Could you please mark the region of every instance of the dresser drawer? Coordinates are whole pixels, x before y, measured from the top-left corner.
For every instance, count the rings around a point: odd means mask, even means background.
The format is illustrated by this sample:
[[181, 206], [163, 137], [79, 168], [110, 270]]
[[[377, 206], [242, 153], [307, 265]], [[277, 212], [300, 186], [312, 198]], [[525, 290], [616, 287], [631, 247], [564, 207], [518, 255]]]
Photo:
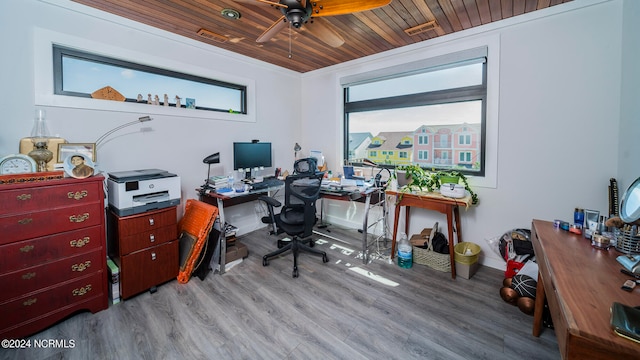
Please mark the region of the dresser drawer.
[[163, 227], [127, 236], [120, 237], [119, 241], [120, 253], [124, 255], [150, 247], [162, 244], [167, 242], [176, 240], [177, 236], [177, 227], [174, 223], [173, 225]]
[[179, 264], [178, 251], [178, 240], [133, 253], [121, 257], [121, 273], [120, 271], [121, 295], [125, 299], [150, 288], [177, 277]]
[[104, 212], [102, 203], [91, 203], [91, 204], [37, 211], [12, 215], [13, 216], [0, 217], [0, 233], [2, 236], [0, 239], [0, 245], [16, 241], [67, 231], [79, 229], [91, 226], [103, 224]]
[[89, 252], [98, 249], [103, 246], [102, 233], [104, 230], [100, 225], [87, 228], [63, 233], [34, 239], [25, 240], [0, 246], [0, 274], [32, 266], [37, 264], [41, 264], [76, 255]]
[[99, 249], [95, 251], [49, 263], [44, 264], [0, 275], [0, 288], [4, 290], [0, 294], [0, 303], [15, 297], [19, 296], [69, 280], [103, 269], [107, 261], [101, 255], [103, 254]]
[[77, 205], [85, 205], [94, 202], [98, 202], [102, 201], [102, 182], [93, 181], [75, 184], [68, 184], [53, 186], [46, 186], [16, 189], [0, 192], [0, 203], [3, 207], [2, 213], [19, 213], [33, 211], [37, 211], [46, 208], [53, 208]]
[[174, 237], [177, 237], [177, 211], [175, 207], [150, 212], [146, 212], [141, 214], [118, 218], [117, 223], [118, 224], [117, 229], [119, 237], [123, 237], [146, 232], [153, 231], [161, 227], [170, 225], [174, 225], [175, 233]]
[[7, 328], [15, 324], [21, 323], [60, 309], [71, 306], [76, 302], [100, 296], [104, 297], [107, 295], [103, 293], [104, 286], [102, 282], [105, 278], [102, 271], [100, 271], [76, 280], [64, 283], [52, 288], [47, 288], [1, 304], [3, 314], [0, 318], [0, 330]]

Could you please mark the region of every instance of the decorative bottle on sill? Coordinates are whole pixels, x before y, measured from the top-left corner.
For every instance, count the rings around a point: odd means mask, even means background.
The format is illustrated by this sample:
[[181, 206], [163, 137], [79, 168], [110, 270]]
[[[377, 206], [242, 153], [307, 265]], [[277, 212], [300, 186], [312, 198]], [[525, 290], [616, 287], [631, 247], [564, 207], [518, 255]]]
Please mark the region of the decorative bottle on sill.
[[400, 239], [398, 243], [398, 252], [397, 256], [398, 260], [398, 265], [403, 268], [407, 268], [407, 269], [412, 267], [412, 248], [411, 244], [407, 238], [407, 236], [404, 232], [400, 234]]

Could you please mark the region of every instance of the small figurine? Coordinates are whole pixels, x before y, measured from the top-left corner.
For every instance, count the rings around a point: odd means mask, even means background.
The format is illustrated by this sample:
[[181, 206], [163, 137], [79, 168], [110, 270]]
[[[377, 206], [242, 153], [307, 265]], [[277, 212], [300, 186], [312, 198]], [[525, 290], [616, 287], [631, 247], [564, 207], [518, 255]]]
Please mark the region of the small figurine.
[[169, 106], [169, 104], [168, 95], [166, 94], [164, 94], [164, 100], [163, 105], [165, 106]]
[[141, 102], [143, 101], [143, 97], [142, 94], [138, 94], [137, 97], [137, 102]]
[[149, 92], [148, 97], [147, 103], [151, 105], [152, 103], [153, 105], [152, 96]]
[[159, 96], [157, 95], [155, 95], [154, 100], [154, 105], [159, 105]]
[[176, 98], [176, 108], [181, 108], [181, 106], [180, 102], [181, 98], [180, 97], [176, 95], [175, 100]]

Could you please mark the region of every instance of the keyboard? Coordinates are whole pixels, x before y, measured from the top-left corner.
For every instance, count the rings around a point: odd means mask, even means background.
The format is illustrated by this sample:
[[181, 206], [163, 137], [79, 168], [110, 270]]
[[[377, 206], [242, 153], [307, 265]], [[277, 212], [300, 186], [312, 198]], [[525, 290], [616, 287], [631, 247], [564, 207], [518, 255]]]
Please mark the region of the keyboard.
[[268, 178], [264, 180], [265, 181], [254, 183], [252, 185], [252, 189], [257, 190], [265, 189], [267, 188], [283, 186], [285, 182], [276, 178]]

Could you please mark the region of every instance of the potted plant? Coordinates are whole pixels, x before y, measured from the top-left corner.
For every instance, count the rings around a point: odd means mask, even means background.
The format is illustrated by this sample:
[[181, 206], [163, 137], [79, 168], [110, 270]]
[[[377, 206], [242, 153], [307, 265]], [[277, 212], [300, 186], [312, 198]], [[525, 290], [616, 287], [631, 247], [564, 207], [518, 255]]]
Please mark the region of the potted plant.
[[411, 190], [413, 188], [417, 188], [421, 191], [425, 191], [432, 192], [437, 189], [444, 183], [454, 183], [458, 184], [461, 180], [465, 188], [465, 190], [469, 192], [472, 200], [472, 204], [477, 204], [479, 200], [477, 195], [469, 186], [466, 176], [458, 170], [433, 170], [430, 172], [417, 165], [407, 165], [400, 168], [406, 172], [406, 177], [411, 179], [407, 190]]

